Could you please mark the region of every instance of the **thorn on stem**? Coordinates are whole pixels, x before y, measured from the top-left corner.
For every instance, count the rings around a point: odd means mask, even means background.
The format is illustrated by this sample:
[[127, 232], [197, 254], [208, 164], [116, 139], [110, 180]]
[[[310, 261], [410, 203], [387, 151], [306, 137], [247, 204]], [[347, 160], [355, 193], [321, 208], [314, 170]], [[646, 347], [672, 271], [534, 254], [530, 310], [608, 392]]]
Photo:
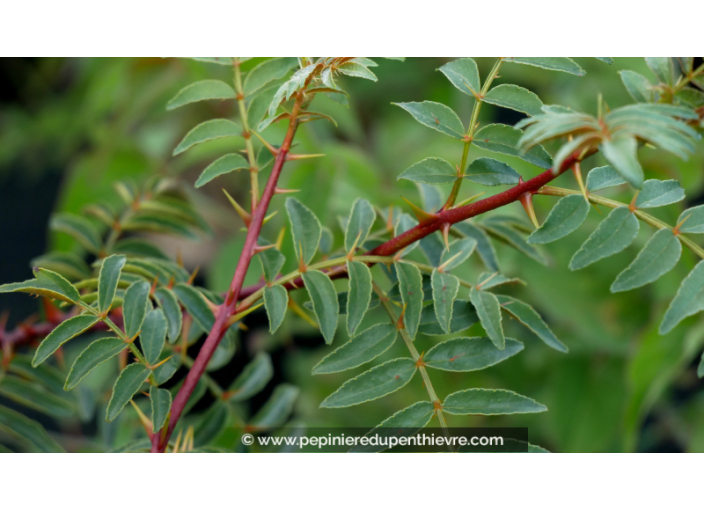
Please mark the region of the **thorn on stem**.
[[451, 226], [451, 224], [449, 223], [444, 223], [441, 230], [443, 239], [445, 246], [448, 251], [450, 250], [449, 241], [449, 234]]
[[274, 194], [282, 194], [295, 193], [300, 191], [301, 190], [293, 189], [285, 189], [277, 187], [275, 187], [274, 192]]
[[238, 214], [245, 224], [248, 229], [252, 220], [252, 216], [233, 199], [224, 188], [223, 191], [230, 202]]
[[533, 193], [527, 192], [521, 195], [519, 199], [523, 207], [532, 223], [536, 229], [540, 228], [540, 225], [537, 219], [532, 202]]

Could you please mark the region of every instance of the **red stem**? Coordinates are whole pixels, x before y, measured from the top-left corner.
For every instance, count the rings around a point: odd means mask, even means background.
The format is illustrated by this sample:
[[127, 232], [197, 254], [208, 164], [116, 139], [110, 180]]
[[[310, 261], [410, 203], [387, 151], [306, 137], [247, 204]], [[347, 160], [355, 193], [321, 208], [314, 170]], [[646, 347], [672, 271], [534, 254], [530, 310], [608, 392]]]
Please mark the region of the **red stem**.
[[[536, 191], [592, 153], [586, 155], [576, 152], [564, 160], [557, 174], [550, 169], [532, 179], [521, 183], [505, 191], [476, 202], [437, 213], [435, 218], [419, 225], [395, 237], [365, 254], [373, 256], [390, 256], [407, 246], [439, 230], [446, 224], [454, 224], [504, 206], [518, 200], [525, 193], [531, 193]], [[329, 277], [335, 279], [347, 276], [346, 266], [336, 266], [325, 272]], [[243, 299], [251, 295], [261, 288], [264, 284], [257, 284], [243, 289], [238, 296]], [[300, 277], [284, 285], [286, 289], [291, 290], [300, 288], [304, 286], [303, 279]]]
[[292, 110], [288, 131], [276, 157], [272, 171], [260, 201], [253, 215], [248, 230], [242, 254], [238, 262], [226, 300], [216, 313], [215, 322], [172, 404], [170, 417], [166, 434], [158, 433], [153, 435], [152, 452], [164, 452], [173, 431], [189, 399], [227, 329], [226, 323], [235, 310], [241, 288], [257, 245], [257, 241], [271, 200], [275, 192], [278, 180], [298, 125], [296, 118], [300, 108], [303, 94], [299, 94]]

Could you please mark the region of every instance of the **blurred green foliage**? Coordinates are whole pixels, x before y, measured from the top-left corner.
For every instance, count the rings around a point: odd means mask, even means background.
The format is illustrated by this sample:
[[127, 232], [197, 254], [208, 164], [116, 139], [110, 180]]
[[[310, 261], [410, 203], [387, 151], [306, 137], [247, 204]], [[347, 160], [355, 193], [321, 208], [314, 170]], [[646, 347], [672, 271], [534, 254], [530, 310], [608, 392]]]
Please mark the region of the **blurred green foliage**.
[[[663, 337], [657, 333], [658, 322], [681, 281], [696, 263], [687, 250], [677, 268], [653, 285], [614, 295], [608, 289], [615, 277], [633, 259], [653, 231], [643, 224], [637, 241], [623, 253], [574, 273], [568, 269], [569, 259], [603, 217], [593, 208], [584, 228], [549, 247], [550, 264], [546, 267], [499, 245], [502, 274], [521, 277], [528, 285], [515, 294], [534, 305], [571, 350], [568, 354], [557, 353], [509, 322], [505, 332], [526, 342], [525, 351], [499, 365], [474, 373], [437, 372], [433, 383], [441, 396], [467, 387], [508, 388], [547, 404], [549, 413], [498, 417], [451, 417], [453, 426], [529, 426], [531, 442], [559, 452], [675, 450], [704, 452], [704, 387], [696, 376], [696, 362], [704, 344], [704, 319], [694, 316]], [[41, 180], [49, 170], [63, 173], [55, 209], [74, 212], [97, 200], [115, 201], [112, 182], [130, 177], [138, 181], [155, 174], [178, 176], [192, 184], [209, 161], [228, 151], [243, 149], [243, 140], [229, 138], [204, 144], [173, 158], [170, 152], [192, 125], [212, 117], [232, 117], [234, 102], [202, 102], [167, 113], [164, 106], [178, 90], [197, 79], [214, 78], [231, 81], [230, 69], [184, 59], [45, 59], [30, 61], [16, 103], [3, 105], [0, 116], [0, 183], [4, 172], [20, 167], [29, 180]], [[341, 78], [350, 94], [349, 109], [323, 97], [316, 99], [316, 110], [334, 115], [339, 127], [319, 122], [308, 124], [297, 132], [295, 152], [327, 154], [324, 158], [289, 163], [282, 174], [281, 187], [302, 190], [295, 196], [314, 211], [342, 242], [338, 217], [346, 215], [357, 196], [376, 204], [404, 206], [401, 196], [420, 202], [417, 188], [411, 182], [395, 180], [401, 172], [424, 157], [439, 156], [457, 164], [462, 153], [456, 141], [421, 126], [391, 102], [431, 100], [449, 105], [466, 121], [471, 113], [472, 99], [456, 90], [437, 70], [445, 59], [408, 59], [405, 63], [383, 60], [377, 69], [378, 83]], [[283, 352], [277, 377], [301, 388], [296, 417], [311, 426], [375, 425], [416, 400], [423, 382], [418, 377], [399, 392], [361, 407], [329, 410], [318, 408], [319, 403], [349, 377], [345, 373], [311, 377], [311, 368], [329, 351], [313, 327], [291, 316], [272, 338], [262, 319], [244, 337], [244, 349], [251, 355], [263, 349]], [[190, 192], [215, 234], [196, 242], [163, 238], [162, 251], [173, 257], [180, 253], [189, 271], [199, 266], [207, 288], [218, 292], [227, 288], [244, 241], [242, 226], [219, 189], [225, 185], [239, 203], [249, 203], [249, 173], [231, 174]], [[498, 83], [515, 83], [535, 91], [546, 104], [557, 104], [594, 114], [599, 93], [611, 108], [632, 103], [617, 73], [624, 68], [651, 75], [643, 59], [615, 59], [611, 66], [594, 59], [576, 59], [588, 73], [583, 77], [517, 65], [503, 65]], [[679, 179], [692, 206], [704, 190], [704, 150], [684, 162], [666, 153], [645, 148], [639, 153], [648, 178]], [[481, 110], [481, 123], [515, 123], [523, 115], [486, 104]], [[264, 236], [273, 240], [287, 221], [281, 213], [265, 226]], [[536, 214], [542, 220], [556, 200], [552, 197], [535, 197]], [[283, 272], [297, 268], [289, 232], [282, 250], [288, 260]], [[658, 217], [674, 225], [682, 204], [660, 209]], [[474, 261], [456, 274], [473, 282], [483, 268]], [[512, 165], [527, 178], [537, 175], [537, 169], [513, 158]], [[285, 125], [274, 125], [264, 133], [269, 141], [282, 140]], [[71, 239], [60, 234], [50, 241], [54, 248], [71, 248]], [[485, 190], [469, 183], [463, 185], [460, 200]], [[400, 341], [380, 361], [406, 355]], [[382, 310], [368, 313], [361, 329], [381, 320]], [[253, 262], [245, 286], [260, 278], [259, 263]], [[418, 351], [427, 351], [439, 338], [418, 340]], [[491, 59], [477, 59], [482, 77], [490, 70]], [[577, 188], [570, 175], [564, 175], [555, 185]], [[585, 162], [584, 170], [604, 164], [599, 155]], [[524, 216], [520, 204], [499, 212]], [[470, 160], [489, 154], [472, 146]], [[339, 328], [336, 346], [346, 341], [344, 328]], [[274, 198], [273, 209], [283, 209], [283, 198]], [[613, 197], [628, 202], [630, 197], [615, 191]], [[242, 66], [250, 69], [259, 62], [255, 58]], [[308, 297], [292, 294], [302, 304]], [[479, 334], [479, 324], [468, 333]]]

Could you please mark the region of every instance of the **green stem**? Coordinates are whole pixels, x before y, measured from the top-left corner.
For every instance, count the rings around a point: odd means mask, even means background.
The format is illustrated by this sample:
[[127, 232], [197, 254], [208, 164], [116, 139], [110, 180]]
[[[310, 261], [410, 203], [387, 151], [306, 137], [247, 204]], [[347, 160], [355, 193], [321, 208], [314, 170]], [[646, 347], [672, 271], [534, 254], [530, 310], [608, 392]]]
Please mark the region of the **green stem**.
[[[477, 97], [475, 97], [475, 102], [470, 120], [469, 127], [464, 142], [464, 146], [459, 170], [460, 174], [464, 174], [470, 147], [472, 143], [472, 138], [477, 126], [478, 117], [481, 107], [483, 98], [497, 75], [503, 61], [500, 57], [495, 63]], [[459, 177], [455, 182], [447, 201], [443, 208], [445, 210], [451, 208], [455, 203], [461, 187], [463, 177]]]
[[[103, 322], [121, 339], [126, 343], [127, 343], [130, 350], [137, 359], [141, 363], [148, 367], [150, 366], [148, 362], [124, 332], [107, 317], [102, 318]], [[153, 373], [150, 372], [149, 378], [150, 382], [153, 386], [158, 386], [154, 377]]]
[[[382, 305], [391, 320], [392, 324], [398, 325], [399, 319], [389, 302], [389, 300], [383, 290], [379, 288], [377, 284], [372, 282], [373, 288], [375, 292], [379, 297]], [[437, 395], [424, 365], [420, 364], [418, 368], [423, 380], [430, 399], [434, 405], [441, 402]], [[417, 362], [421, 359], [421, 355], [419, 354], [405, 328], [399, 330], [403, 340], [407, 347], [414, 361]], [[440, 424], [446, 436], [449, 437], [449, 431], [448, 426], [441, 408], [437, 408], [436, 412]], [[454, 449], [448, 444], [450, 451], [454, 453]]]
[[251, 185], [251, 207], [252, 213], [256, 208], [259, 198], [258, 168], [256, 165], [256, 158], [253, 145], [251, 138], [251, 131], [248, 122], [248, 118], [242, 81], [240, 66], [240, 62], [238, 58], [234, 58], [234, 83], [237, 94], [237, 101], [243, 128], [243, 135], [245, 139], [246, 150], [250, 167]]
[[[653, 216], [640, 210], [636, 209], [633, 213], [641, 220], [657, 229], [665, 229], [674, 230], [674, 227], [665, 223]], [[538, 191], [537, 194], [562, 197], [575, 194], [582, 195], [582, 191], [561, 188], [550, 186], [545, 186]], [[620, 207], [629, 207], [627, 204], [592, 194], [588, 194], [589, 201], [593, 203], [614, 209]], [[681, 242], [690, 248], [695, 254], [704, 260], [704, 249], [696, 244], [692, 240], [680, 233], [675, 233]]]

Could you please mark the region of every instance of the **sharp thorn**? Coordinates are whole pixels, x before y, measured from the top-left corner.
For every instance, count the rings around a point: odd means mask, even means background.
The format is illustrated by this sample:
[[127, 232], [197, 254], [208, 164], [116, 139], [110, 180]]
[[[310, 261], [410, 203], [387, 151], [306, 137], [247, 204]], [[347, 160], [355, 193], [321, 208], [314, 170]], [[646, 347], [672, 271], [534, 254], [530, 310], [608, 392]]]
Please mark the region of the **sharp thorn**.
[[262, 246], [256, 245], [253, 250], [253, 251], [255, 255], [262, 252], [272, 248], [276, 248], [276, 244], [269, 244], [271, 245]]
[[536, 217], [532, 201], [532, 193], [526, 192], [528, 193], [523, 193], [520, 197], [520, 201], [529, 218], [536, 229], [540, 228], [540, 225]]
[[293, 189], [285, 189], [277, 187], [274, 190], [274, 194], [282, 194], [295, 193], [300, 191], [301, 190]]
[[457, 208], [472, 202], [478, 198], [486, 193], [487, 192], [482, 192], [478, 194], [477, 194], [462, 201], [454, 206], [453, 208]]
[[230, 202], [234, 208], [247, 227], [251, 224], [252, 219], [251, 215], [234, 200], [224, 188], [223, 191]]
[[316, 158], [325, 156], [325, 154], [287, 154], [286, 158], [288, 162], [289, 161], [307, 159]]
[[286, 231], [285, 227], [282, 227], [278, 235], [276, 242], [276, 249], [280, 251], [281, 250], [284, 237]]
[[192, 285], [198, 273], [199, 269], [199, 267], [196, 267], [189, 277], [186, 283], [188, 285]]
[[445, 246], [448, 251], [450, 250], [449, 241], [449, 232], [451, 227], [451, 223], [445, 223], [442, 228], [442, 235]]
[[278, 155], [279, 151], [279, 150], [275, 148], [270, 144], [260, 135], [255, 131], [251, 131], [274, 156]]
[[422, 223], [426, 222], [431, 221], [437, 218], [436, 214], [429, 213], [425, 211], [408, 200], [403, 197], [400, 197], [410, 206], [418, 220]]

